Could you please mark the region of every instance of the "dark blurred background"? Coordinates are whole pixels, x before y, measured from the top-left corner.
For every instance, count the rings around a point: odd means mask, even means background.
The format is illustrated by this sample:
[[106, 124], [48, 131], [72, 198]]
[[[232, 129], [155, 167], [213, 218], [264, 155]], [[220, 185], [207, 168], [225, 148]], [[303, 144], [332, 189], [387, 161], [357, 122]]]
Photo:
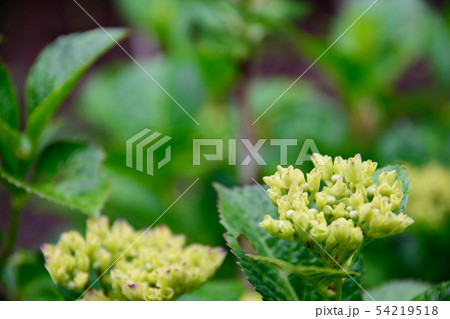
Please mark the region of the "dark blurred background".
[[[192, 166], [192, 138], [297, 138], [300, 142], [297, 152], [289, 152], [289, 162], [294, 163], [304, 139], [312, 137], [322, 154], [347, 157], [359, 153], [384, 165], [395, 162], [405, 163], [410, 167], [413, 189], [409, 212], [417, 222], [405, 234], [376, 241], [365, 249], [363, 257], [368, 275], [363, 279], [364, 287], [374, 287], [387, 280], [410, 277], [430, 284], [449, 279], [450, 163], [450, 33], [449, 29], [450, 5], [449, 1], [380, 0], [333, 48], [254, 125], [254, 120], [370, 5], [372, 1], [229, 1], [214, 1], [149, 0], [83, 1], [79, 3], [103, 26], [128, 26], [132, 34], [121, 44], [201, 123], [198, 127], [116, 46], [92, 67], [61, 108], [54, 124], [58, 136], [91, 141], [103, 147], [107, 154], [105, 169], [113, 184], [111, 195], [103, 213], [113, 218], [127, 218], [134, 226], [143, 228], [152, 223], [195, 178], [200, 177], [198, 185], [161, 220], [177, 232], [186, 233], [190, 241], [225, 246], [216, 208], [216, 195], [211, 185], [214, 181], [230, 185], [244, 184], [273, 172], [279, 160], [277, 149], [266, 145], [261, 149], [268, 166], [229, 167], [225, 162], [211, 162], [198, 167]], [[3, 1], [0, 5], [0, 55], [10, 70], [18, 91], [22, 92], [27, 73], [38, 53], [60, 35], [93, 29], [98, 26], [72, 1]], [[21, 299], [57, 299], [37, 249], [44, 241], [54, 241], [63, 230], [83, 227], [86, 217], [34, 198], [26, 207], [18, 240], [17, 275], [26, 287], [21, 292]], [[152, 177], [125, 167], [125, 140], [146, 127], [173, 137], [173, 161]], [[238, 278], [240, 274], [230, 253], [217, 278]], [[5, 228], [8, 223], [9, 206], [7, 193], [0, 188], [0, 227]], [[300, 168], [310, 170], [310, 162]]]

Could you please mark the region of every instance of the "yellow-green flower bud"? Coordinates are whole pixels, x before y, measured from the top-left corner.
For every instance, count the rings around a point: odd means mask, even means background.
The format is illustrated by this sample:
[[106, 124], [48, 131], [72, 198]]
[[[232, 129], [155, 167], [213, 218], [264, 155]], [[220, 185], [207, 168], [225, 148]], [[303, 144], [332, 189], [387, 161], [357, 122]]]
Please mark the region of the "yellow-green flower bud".
[[145, 297], [144, 295], [144, 300], [149, 301], [158, 301], [169, 300], [173, 299], [174, 293], [173, 289], [169, 288], [159, 288], [161, 289], [155, 288], [149, 288], [146, 292]]
[[364, 175], [363, 170], [362, 162], [360, 154], [358, 154], [354, 156], [356, 157], [350, 158], [348, 159], [348, 163], [345, 170], [345, 179], [350, 182], [354, 184], [357, 184], [364, 181], [365, 179]]
[[329, 229], [327, 225], [327, 221], [326, 220], [323, 212], [322, 212], [318, 214], [317, 213], [316, 219], [313, 221], [316, 222], [313, 227], [312, 226], [309, 233], [316, 241], [321, 242], [322, 242], [326, 240], [329, 234]]
[[122, 286], [122, 292], [125, 297], [129, 300], [136, 301], [144, 300], [144, 296], [145, 296], [148, 289], [148, 285], [145, 283], [137, 283], [130, 281], [125, 281]]
[[309, 203], [308, 198], [306, 193], [297, 193], [289, 197], [291, 201], [291, 208], [295, 210], [299, 210], [304, 211], [308, 210]]
[[345, 203], [342, 203], [342, 202], [335, 206], [335, 207], [332, 212], [330, 217], [331, 220], [341, 218], [343, 217], [348, 218], [349, 216], [349, 212], [345, 209], [346, 207]]
[[363, 163], [363, 170], [364, 176], [366, 181], [364, 186], [368, 187], [369, 186], [373, 183], [373, 179], [372, 178], [376, 170], [378, 163], [374, 162], [370, 161], [372, 160], [368, 160], [364, 162]]
[[404, 231], [404, 229], [414, 222], [410, 217], [402, 213], [397, 215], [391, 212], [386, 213], [388, 214], [375, 213], [370, 222], [370, 226], [367, 232], [367, 236], [373, 238], [378, 238], [396, 234]]
[[350, 237], [347, 243], [347, 248], [350, 250], [354, 250], [358, 249], [361, 245], [364, 239], [364, 236], [362, 231], [360, 227], [353, 227], [351, 228], [350, 229]]
[[333, 174], [333, 169], [332, 158], [328, 156], [323, 156], [317, 153], [314, 153], [311, 157], [312, 160], [315, 167], [320, 169], [323, 173], [322, 178], [325, 181], [329, 181], [331, 178]]
[[278, 172], [274, 174], [276, 175], [271, 176], [267, 176], [263, 178], [264, 182], [270, 187], [275, 187], [281, 189], [283, 189], [283, 186], [281, 180], [280, 175]]
[[[263, 178], [270, 187], [268, 193], [274, 204], [278, 209], [279, 221], [267, 216], [259, 225], [272, 235], [289, 240], [297, 240], [308, 248], [323, 263], [328, 266], [335, 267], [335, 263], [330, 261], [329, 254], [337, 261], [347, 264], [356, 251], [360, 248], [365, 238], [375, 238], [388, 236], [402, 231], [414, 221], [402, 213], [394, 214], [400, 207], [403, 196], [401, 180], [396, 180], [397, 174], [396, 170], [380, 173], [379, 178], [379, 185], [374, 183], [373, 177], [378, 163], [369, 160], [364, 162], [359, 154], [347, 160], [337, 157], [333, 161], [330, 157], [317, 154], [313, 154], [312, 159], [315, 167], [311, 172], [306, 174], [306, 182], [303, 172], [292, 167], [284, 168], [278, 167], [275, 175]], [[323, 254], [322, 249], [323, 245], [328, 254]]]
[[279, 214], [285, 213], [286, 212], [292, 208], [292, 202], [291, 204], [290, 199], [288, 196], [284, 196], [276, 202], [277, 207], [278, 205], [279, 210]]
[[280, 166], [276, 166], [281, 179], [282, 188], [287, 189], [291, 187], [293, 183], [297, 185], [305, 183], [303, 172], [297, 169], [294, 169], [293, 166], [289, 166], [289, 167], [285, 169]]
[[358, 209], [364, 202], [364, 197], [362, 192], [359, 188], [355, 193], [350, 196], [350, 198], [349, 202], [352, 208], [354, 209]]
[[[78, 232], [72, 231], [62, 234], [60, 240], [57, 245], [43, 245], [42, 249], [46, 262], [46, 266], [54, 282], [69, 290], [82, 291], [87, 288], [92, 270], [98, 273], [111, 269], [101, 277], [100, 281], [105, 290], [97, 290], [86, 293], [83, 300], [171, 300], [176, 298], [181, 294], [197, 288], [212, 276], [223, 261], [226, 254], [225, 250], [196, 244], [185, 247], [185, 236], [172, 234], [169, 228], [161, 225], [144, 233], [134, 230], [126, 221], [118, 220], [110, 228], [107, 217], [96, 219], [90, 218], [87, 223], [86, 240]], [[281, 228], [287, 230], [289, 225]]]
[[344, 176], [345, 174], [346, 168], [348, 163], [347, 160], [341, 159], [343, 158], [339, 156], [334, 159], [333, 171], [335, 175]]
[[340, 218], [330, 223], [330, 234], [326, 242], [326, 251], [332, 251], [335, 247], [339, 245], [350, 251], [354, 251], [360, 247], [363, 241], [364, 237], [360, 228], [355, 226], [352, 220], [348, 220], [344, 218]]
[[282, 196], [282, 192], [280, 188], [275, 187], [271, 187], [268, 191], [268, 195], [272, 202], [272, 203], [276, 204], [277, 200], [279, 200]]
[[327, 201], [328, 195], [326, 192], [318, 192], [315, 197], [317, 209], [321, 210], [327, 205]]
[[84, 288], [88, 282], [89, 278], [88, 274], [89, 270], [89, 259], [86, 252], [86, 247], [84, 239], [77, 231], [71, 231], [61, 235], [60, 240], [56, 246], [47, 244], [42, 245], [41, 249], [46, 259], [46, 262], [45, 266], [49, 272], [54, 282], [69, 289], [76, 290], [80, 290]]
[[411, 181], [412, 189], [409, 195], [408, 206], [407, 210], [408, 214], [416, 220], [420, 226], [422, 230], [433, 232], [441, 228], [450, 221], [450, 194], [449, 190], [450, 180], [450, 169], [437, 163], [431, 162], [419, 167], [407, 166]]
[[259, 225], [261, 227], [267, 231], [273, 236], [279, 237], [284, 239], [291, 240], [293, 239], [294, 229], [291, 223], [287, 221], [282, 221], [274, 220], [270, 215], [266, 215], [264, 219], [264, 221], [260, 222]]
[[394, 171], [384, 172], [379, 175], [379, 181], [380, 185], [384, 183], [386, 183], [390, 186], [392, 186], [395, 180], [397, 173], [397, 171], [396, 170], [392, 170]]
[[332, 188], [330, 190], [330, 194], [336, 197], [340, 197], [344, 195], [347, 189], [347, 187], [343, 182], [343, 180], [341, 176], [336, 182]]
[[394, 211], [398, 210], [400, 208], [402, 197], [403, 199], [403, 193], [400, 191], [398, 191], [390, 195], [390, 203], [392, 206], [391, 210]]
[[320, 169], [316, 167], [309, 173], [307, 175], [308, 190], [312, 193], [316, 193], [319, 189], [320, 183], [322, 176], [322, 171], [318, 170]]
[[84, 288], [89, 279], [89, 274], [86, 272], [84, 272], [76, 270], [75, 272], [74, 270], [75, 275], [72, 281], [69, 281], [67, 284], [67, 288], [70, 290], [80, 290]]
[[102, 290], [88, 290], [84, 295], [82, 299], [84, 301], [108, 301], [111, 300], [107, 297], [105, 295]]

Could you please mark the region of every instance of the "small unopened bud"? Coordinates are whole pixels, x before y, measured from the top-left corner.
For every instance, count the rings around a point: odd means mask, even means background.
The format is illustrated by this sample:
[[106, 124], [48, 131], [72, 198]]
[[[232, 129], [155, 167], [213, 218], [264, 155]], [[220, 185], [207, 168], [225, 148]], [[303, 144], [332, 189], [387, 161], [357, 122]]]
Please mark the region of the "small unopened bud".
[[317, 192], [319, 188], [322, 175], [322, 171], [318, 170], [320, 169], [316, 167], [311, 172], [307, 174], [307, 182], [309, 186], [309, 191], [313, 193]]
[[332, 205], [336, 203], [337, 201], [336, 197], [335, 197], [331, 195], [329, 195], [328, 197], [327, 195], [326, 202], [328, 205]]
[[340, 179], [342, 178], [342, 176], [337, 174], [334, 174], [331, 179], [332, 182], [335, 183]]

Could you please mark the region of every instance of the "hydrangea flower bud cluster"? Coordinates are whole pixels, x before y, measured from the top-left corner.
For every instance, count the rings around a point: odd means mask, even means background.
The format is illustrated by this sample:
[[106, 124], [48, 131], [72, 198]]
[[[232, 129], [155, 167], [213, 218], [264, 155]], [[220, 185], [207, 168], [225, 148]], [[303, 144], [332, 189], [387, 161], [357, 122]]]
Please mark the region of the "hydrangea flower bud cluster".
[[83, 292], [98, 276], [106, 272], [98, 281], [102, 289], [88, 291], [84, 296], [84, 300], [171, 300], [200, 286], [211, 277], [222, 263], [226, 254], [225, 250], [221, 248], [214, 248], [197, 244], [185, 246], [186, 239], [184, 235], [173, 235], [167, 226], [159, 226], [146, 232], [136, 231], [124, 220], [118, 220], [110, 227], [107, 217], [96, 219], [90, 218], [87, 223], [86, 238], [76, 231], [70, 231], [61, 235], [60, 239], [56, 245], [44, 244], [41, 248], [46, 261], [45, 265], [54, 282], [67, 289], [73, 291]]
[[411, 181], [413, 187], [409, 195], [407, 212], [425, 228], [431, 230], [435, 230], [441, 227], [443, 223], [450, 221], [450, 193], [449, 189], [450, 181], [450, 169], [437, 163], [429, 163], [421, 167], [416, 167], [408, 166], [408, 170]]
[[[333, 161], [332, 157], [313, 154], [312, 158], [315, 168], [305, 176], [302, 171], [291, 166], [287, 168], [277, 167], [278, 171], [272, 176], [264, 177], [264, 182], [270, 187], [267, 192], [273, 203], [278, 209], [279, 219], [275, 220], [268, 214], [259, 225], [273, 236], [289, 240], [297, 240], [305, 246], [325, 265], [331, 267], [337, 267], [336, 263], [345, 265], [351, 262], [351, 258], [361, 246], [365, 239], [372, 238], [378, 238], [400, 233], [414, 221], [403, 213], [394, 214], [399, 208], [403, 196], [401, 180], [396, 180], [396, 170], [379, 174], [379, 184], [374, 184], [373, 177], [378, 164], [370, 160], [363, 162], [359, 154], [347, 160], [337, 157]], [[328, 255], [333, 256], [334, 262]], [[324, 254], [324, 248], [328, 254]]]

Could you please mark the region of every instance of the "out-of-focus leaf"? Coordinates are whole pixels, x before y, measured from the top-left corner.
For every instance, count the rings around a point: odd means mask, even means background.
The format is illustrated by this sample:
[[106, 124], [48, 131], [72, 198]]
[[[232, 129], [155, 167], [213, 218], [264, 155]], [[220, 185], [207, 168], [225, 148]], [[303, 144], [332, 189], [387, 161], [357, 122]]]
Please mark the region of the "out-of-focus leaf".
[[408, 179], [408, 174], [404, 167], [397, 165], [389, 165], [382, 168], [377, 169], [374, 174], [373, 179], [376, 184], [379, 184], [379, 175], [384, 172], [395, 170], [397, 171], [396, 180], [400, 180], [402, 183], [402, 188], [403, 196], [398, 210], [394, 212], [404, 212], [407, 204], [409, 193], [411, 190], [411, 182], [409, 178]]
[[[345, 147], [348, 142], [348, 126], [344, 111], [338, 103], [330, 98], [325, 96], [307, 83], [300, 81], [292, 87], [259, 119], [255, 126], [261, 130], [260, 137], [271, 138], [297, 139], [297, 146], [288, 146], [288, 163], [294, 164], [306, 139], [313, 139], [316, 145], [321, 153], [332, 154]], [[294, 79], [284, 78], [271, 78], [266, 80], [254, 81], [249, 88], [249, 105], [252, 109], [254, 120], [258, 117], [291, 85]], [[280, 164], [279, 148], [266, 144], [263, 151], [267, 155], [263, 158], [269, 163], [268, 167], [273, 167]]]
[[[362, 291], [361, 286], [361, 275], [353, 276], [353, 279], [348, 278], [343, 285], [343, 291], [342, 293], [344, 301], [361, 301], [363, 298], [363, 294], [368, 295]], [[359, 254], [355, 258], [355, 260], [351, 270], [356, 273], [361, 274], [363, 273], [362, 259], [361, 253], [357, 253]]]
[[245, 286], [241, 279], [222, 279], [220, 280], [211, 280], [207, 282], [200, 288], [189, 294], [185, 294], [178, 298], [179, 301], [237, 301], [240, 297], [245, 291]]
[[[412, 280], [396, 280], [385, 283], [378, 287], [369, 291], [370, 295], [377, 301], [406, 301], [410, 300], [422, 292], [430, 288], [432, 286], [429, 284], [424, 282]], [[373, 300], [368, 296], [364, 296], [364, 300], [368, 301]]]
[[279, 259], [261, 256], [249, 255], [250, 258], [256, 261], [261, 261], [270, 265], [273, 265], [287, 273], [296, 275], [312, 284], [315, 288], [318, 291], [325, 297], [332, 297], [327, 289], [330, 284], [339, 279], [346, 278], [349, 276], [355, 276], [359, 274], [352, 272], [346, 272], [342, 270], [317, 266], [312, 266], [294, 265]]
[[317, 294], [312, 286], [297, 276], [288, 274], [276, 267], [259, 261], [253, 261], [241, 246], [249, 245], [257, 254], [268, 257], [281, 259], [294, 265], [319, 266], [318, 262], [301, 244], [284, 240], [270, 236], [267, 232], [258, 226], [259, 222], [263, 220], [265, 214], [271, 214], [274, 218], [277, 213], [269, 198], [259, 186], [250, 186], [239, 188], [229, 189], [216, 183], [215, 187], [219, 195], [219, 206], [221, 221], [227, 231], [225, 238], [232, 250], [249, 281], [262, 296], [266, 300], [322, 300], [321, 296]]
[[78, 299], [82, 293], [82, 291], [75, 291], [69, 290], [65, 288], [58, 284], [55, 284], [57, 290], [63, 300], [68, 301], [74, 301]]
[[164, 210], [163, 199], [158, 197], [158, 194], [154, 188], [150, 187], [143, 181], [129, 174], [129, 172], [121, 170], [116, 167], [111, 167], [106, 164], [105, 170], [105, 174], [111, 182], [110, 200], [105, 205], [104, 213], [113, 218], [123, 218], [124, 212], [127, 212], [127, 219], [131, 224], [141, 228], [148, 226], [149, 220], [155, 220]]
[[26, 131], [29, 137], [36, 140], [58, 106], [66, 96], [89, 66], [93, 64], [95, 60], [113, 46], [115, 42], [111, 37], [118, 41], [124, 38], [126, 34], [125, 29], [115, 28], [106, 29], [109, 35], [102, 30], [98, 29], [82, 33], [76, 33], [65, 36], [59, 38], [48, 46], [41, 52], [31, 70], [26, 82], [26, 90], [25, 94], [27, 122]]
[[14, 300], [59, 300], [61, 299], [47, 271], [44, 266], [44, 261], [40, 253], [34, 253], [23, 250], [19, 250], [10, 257], [6, 265], [2, 269], [1, 276], [8, 292], [8, 297]]
[[15, 172], [17, 165], [17, 159], [20, 154], [20, 148], [23, 138], [19, 132], [12, 128], [6, 123], [0, 120], [0, 155], [1, 163], [5, 170], [9, 172]]
[[[383, 2], [377, 1], [336, 44], [323, 58], [327, 59], [328, 53], [339, 56], [341, 60], [340, 64], [329, 65], [336, 68], [335, 73], [345, 87], [352, 88], [351, 94], [365, 94], [374, 90], [387, 91], [391, 86], [412, 62], [424, 53], [430, 30], [430, 23], [429, 8], [421, 0], [400, 0]], [[329, 41], [335, 41], [374, 1], [372, 0], [353, 0], [345, 2], [332, 28]]]
[[20, 300], [25, 301], [57, 301], [62, 300], [61, 296], [59, 295], [57, 290], [54, 284], [49, 276], [41, 276], [29, 282], [26, 286], [21, 289]]
[[21, 139], [20, 134], [17, 130], [19, 121], [19, 109], [16, 95], [7, 68], [0, 59], [0, 158], [5, 169], [10, 172], [15, 170], [16, 162], [16, 153], [19, 148]]
[[283, 28], [291, 21], [300, 16], [306, 11], [304, 3], [287, 0], [252, 2], [211, 1], [193, 0], [116, 0], [121, 12], [130, 23], [155, 36], [163, 50], [170, 56], [187, 58], [200, 66], [206, 84], [212, 94], [224, 99], [241, 73], [242, 62], [252, 58], [264, 40], [274, 34], [278, 36]]
[[[431, 125], [414, 121], [415, 122], [395, 121], [392, 126], [384, 131], [379, 138], [376, 147], [376, 151], [378, 155], [383, 161], [387, 163], [399, 160], [417, 163], [424, 163], [433, 159], [437, 158], [444, 163], [450, 163], [450, 134], [449, 130], [435, 125]], [[449, 117], [445, 114], [441, 117], [444, 119]]]
[[38, 190], [55, 198], [60, 198], [61, 204], [72, 208], [80, 210], [87, 214], [96, 216], [100, 214], [100, 211], [108, 194], [109, 184], [101, 174], [101, 166], [105, 156], [102, 150], [94, 146], [68, 142], [59, 142], [49, 146], [43, 153], [38, 161], [35, 178], [35, 186]]
[[434, 287], [424, 292], [423, 294], [419, 295], [413, 299], [411, 300], [422, 301], [450, 301], [450, 282], [446, 280], [446, 282], [441, 283]]
[[430, 62], [432, 69], [435, 73], [438, 80], [448, 89], [450, 86], [450, 78], [446, 70], [450, 70], [450, 60], [448, 57], [448, 53], [450, 50], [450, 31], [448, 26], [445, 21], [437, 12], [433, 12], [431, 24], [432, 24], [432, 31], [430, 36], [430, 40], [429, 51]]
[[253, 3], [212, 1], [192, 0], [188, 1], [178, 0], [116, 0], [121, 12], [130, 23], [146, 31], [157, 35], [158, 39], [163, 47], [170, 50], [183, 49], [188, 51], [190, 46], [214, 46], [219, 56], [227, 54], [236, 57], [237, 51], [241, 51], [253, 43], [262, 40], [266, 34], [276, 31], [288, 21], [292, 20], [305, 12], [305, 5], [287, 0], [257, 2]]
[[108, 194], [109, 184], [101, 175], [100, 170], [104, 157], [104, 153], [99, 149], [95, 147], [71, 142], [59, 142], [49, 146], [45, 149], [37, 163], [35, 179], [31, 184], [12, 176], [3, 171], [0, 171], [1, 177], [17, 187], [37, 196], [56, 203], [82, 212], [92, 216], [98, 216]]
[[7, 69], [2, 60], [0, 60], [0, 121], [1, 121], [9, 125], [11, 128], [16, 129], [18, 128], [19, 120], [19, 109], [16, 95]]
[[[129, 63], [107, 67], [97, 73], [87, 81], [79, 101], [81, 116], [101, 134], [106, 136], [104, 143], [123, 149], [122, 145], [128, 139], [145, 127], [169, 135], [175, 133], [182, 134], [196, 127], [195, 123], [170, 98], [152, 79], [133, 63]], [[197, 119], [199, 106], [203, 103], [204, 95], [204, 89], [197, 69], [191, 65], [161, 57], [157, 57], [148, 60], [140, 61], [142, 65], [193, 117]]]

